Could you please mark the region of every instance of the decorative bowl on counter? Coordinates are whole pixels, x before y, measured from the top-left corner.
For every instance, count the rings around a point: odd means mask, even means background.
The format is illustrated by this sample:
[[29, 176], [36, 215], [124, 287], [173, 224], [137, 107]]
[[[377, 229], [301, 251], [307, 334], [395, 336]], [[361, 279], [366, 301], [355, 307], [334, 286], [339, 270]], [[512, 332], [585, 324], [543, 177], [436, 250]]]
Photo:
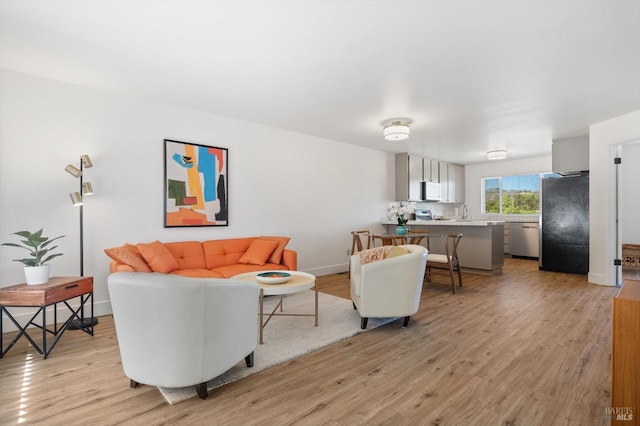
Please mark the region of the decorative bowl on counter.
[[270, 271], [268, 272], [258, 273], [255, 278], [260, 282], [266, 284], [279, 284], [283, 283], [287, 281], [291, 278], [291, 274], [286, 272]]

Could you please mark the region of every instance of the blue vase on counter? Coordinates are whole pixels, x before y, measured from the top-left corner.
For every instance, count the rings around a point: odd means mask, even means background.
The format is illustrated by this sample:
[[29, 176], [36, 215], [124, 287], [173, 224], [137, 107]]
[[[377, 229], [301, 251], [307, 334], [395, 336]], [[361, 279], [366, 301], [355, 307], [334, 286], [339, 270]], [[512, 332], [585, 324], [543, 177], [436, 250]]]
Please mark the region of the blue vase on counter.
[[407, 227], [403, 225], [399, 225], [396, 227], [396, 231], [397, 235], [406, 235], [407, 233]]

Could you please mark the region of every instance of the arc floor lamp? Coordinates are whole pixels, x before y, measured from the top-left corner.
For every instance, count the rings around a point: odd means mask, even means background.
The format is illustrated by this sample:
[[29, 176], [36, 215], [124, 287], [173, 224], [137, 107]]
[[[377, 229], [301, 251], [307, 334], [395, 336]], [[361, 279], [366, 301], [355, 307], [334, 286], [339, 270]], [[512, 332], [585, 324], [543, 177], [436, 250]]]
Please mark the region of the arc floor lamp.
[[[84, 197], [94, 193], [90, 182], [85, 182], [83, 175], [84, 169], [93, 167], [93, 164], [89, 156], [85, 154], [80, 156], [80, 161], [79, 168], [71, 164], [67, 165], [64, 170], [76, 178], [79, 178], [79, 191], [70, 193], [70, 197], [73, 205], [79, 207], [79, 224], [80, 262], [80, 276], [84, 276], [84, 232], [83, 213]], [[68, 329], [78, 329], [86, 327], [90, 327], [98, 323], [98, 319], [95, 317], [84, 319], [84, 325], [81, 325], [78, 320], [71, 321]], [[84, 318], [84, 306], [82, 306], [82, 317]]]

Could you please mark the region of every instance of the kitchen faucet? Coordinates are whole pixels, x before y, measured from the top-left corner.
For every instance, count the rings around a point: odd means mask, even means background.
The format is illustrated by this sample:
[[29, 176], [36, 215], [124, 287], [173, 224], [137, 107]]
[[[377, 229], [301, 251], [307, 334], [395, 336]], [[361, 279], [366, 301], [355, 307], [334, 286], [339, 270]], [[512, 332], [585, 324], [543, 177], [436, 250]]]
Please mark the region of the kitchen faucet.
[[462, 217], [463, 219], [467, 219], [468, 217], [468, 207], [465, 203], [463, 206], [462, 213]]

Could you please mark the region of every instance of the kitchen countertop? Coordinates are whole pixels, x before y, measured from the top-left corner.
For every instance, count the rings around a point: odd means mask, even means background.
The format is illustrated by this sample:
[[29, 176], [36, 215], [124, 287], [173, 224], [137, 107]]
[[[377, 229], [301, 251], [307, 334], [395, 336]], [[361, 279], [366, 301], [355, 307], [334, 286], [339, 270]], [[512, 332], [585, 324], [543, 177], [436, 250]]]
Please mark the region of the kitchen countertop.
[[[410, 220], [407, 222], [407, 226], [485, 226], [504, 225], [505, 221], [494, 221], [467, 219], [446, 219], [444, 220]], [[384, 225], [397, 225], [397, 221], [386, 219], [382, 219], [381, 223]]]

